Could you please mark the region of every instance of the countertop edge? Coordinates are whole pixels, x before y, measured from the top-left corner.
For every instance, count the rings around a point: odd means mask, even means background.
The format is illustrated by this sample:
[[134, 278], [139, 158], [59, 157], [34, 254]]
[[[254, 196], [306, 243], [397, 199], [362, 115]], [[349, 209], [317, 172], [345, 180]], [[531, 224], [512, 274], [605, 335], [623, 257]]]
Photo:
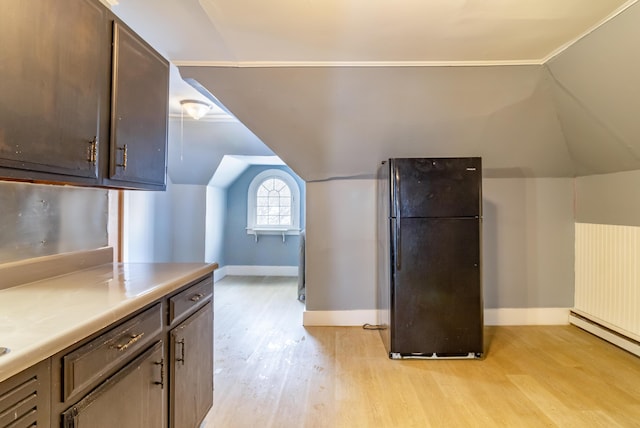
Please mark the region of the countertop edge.
[[115, 323], [142, 308], [162, 298], [183, 286], [199, 278], [211, 273], [218, 268], [218, 263], [209, 263], [198, 267], [194, 267], [185, 273], [178, 274], [170, 279], [154, 285], [146, 292], [113, 308], [106, 309], [81, 323], [60, 329], [60, 333], [40, 342], [23, 348], [19, 350], [12, 350], [8, 353], [0, 357], [0, 383], [69, 347], [88, 336]]

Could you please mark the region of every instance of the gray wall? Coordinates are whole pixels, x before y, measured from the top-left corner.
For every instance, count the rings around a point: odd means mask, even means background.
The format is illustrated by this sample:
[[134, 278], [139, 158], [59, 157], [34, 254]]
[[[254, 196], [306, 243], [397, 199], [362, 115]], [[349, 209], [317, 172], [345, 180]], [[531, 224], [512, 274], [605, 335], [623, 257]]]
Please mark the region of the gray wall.
[[206, 189], [206, 215], [205, 256], [205, 262], [217, 262], [221, 267], [226, 264], [224, 257], [224, 234], [226, 221], [227, 205], [227, 193], [226, 189], [209, 186]]
[[0, 263], [66, 252], [86, 250], [107, 246], [108, 198], [108, 191], [100, 189], [92, 189], [64, 186], [44, 185], [10, 182], [0, 182], [0, 258]]
[[[212, 214], [209, 210], [213, 205], [209, 197], [216, 192], [210, 192], [206, 185], [186, 185], [174, 184], [169, 181], [166, 192], [138, 191], [125, 191], [125, 231], [124, 262], [195, 262], [216, 261], [221, 251], [215, 245], [215, 235], [222, 233], [221, 221], [209, 218]], [[222, 208], [212, 209], [213, 215], [218, 215]], [[207, 238], [212, 238], [212, 245], [208, 245]], [[208, 231], [208, 227], [214, 228]]]
[[256, 244], [254, 236], [246, 234], [247, 206], [247, 193], [251, 180], [262, 171], [269, 169], [280, 169], [288, 172], [295, 178], [300, 189], [301, 204], [300, 209], [300, 227], [305, 228], [305, 184], [290, 168], [283, 166], [251, 166], [230, 185], [227, 191], [227, 218], [224, 241], [225, 245], [224, 260], [226, 265], [286, 266], [297, 266], [299, 262], [299, 248], [300, 238], [296, 235], [289, 235], [283, 244], [281, 235], [260, 235]]
[[[565, 178], [543, 179], [484, 179], [484, 196], [483, 255], [485, 308], [566, 307], [573, 306], [574, 272], [573, 179]], [[375, 219], [376, 205], [376, 180], [332, 180], [307, 183], [307, 310], [346, 310], [375, 309], [376, 235]]]
[[172, 260], [171, 233], [171, 202], [170, 195], [172, 185], [169, 180], [166, 192], [148, 191], [124, 191], [124, 235], [122, 248], [123, 252], [123, 261], [128, 262], [166, 262]]
[[206, 186], [200, 185], [180, 185], [174, 184], [171, 198], [172, 202], [172, 237], [173, 261], [180, 262], [204, 262], [205, 258], [206, 218], [206, 202], [207, 190]]
[[573, 178], [541, 178], [536, 179], [485, 179], [483, 183], [483, 204], [484, 216], [483, 233], [484, 303], [486, 308], [573, 307], [574, 289], [574, 225], [573, 202]]
[[376, 181], [372, 179], [352, 179], [307, 183], [306, 271], [306, 310], [333, 310], [376, 309]]
[[576, 178], [576, 222], [619, 225], [640, 226], [640, 171], [628, 171], [616, 173], [582, 177]]

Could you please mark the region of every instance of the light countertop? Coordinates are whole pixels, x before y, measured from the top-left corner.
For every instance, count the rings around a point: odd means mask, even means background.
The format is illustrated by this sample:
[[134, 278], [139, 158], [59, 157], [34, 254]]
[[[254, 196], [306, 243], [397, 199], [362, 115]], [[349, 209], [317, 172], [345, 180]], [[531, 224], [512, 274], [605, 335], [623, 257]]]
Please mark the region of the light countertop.
[[218, 264], [192, 263], [164, 263], [156, 264], [134, 263], [129, 264], [106, 263], [81, 270], [0, 290], [0, 346], [9, 348], [10, 352], [0, 356], [0, 382], [51, 356], [93, 333], [119, 320], [137, 310], [163, 297], [180, 287], [213, 271]]

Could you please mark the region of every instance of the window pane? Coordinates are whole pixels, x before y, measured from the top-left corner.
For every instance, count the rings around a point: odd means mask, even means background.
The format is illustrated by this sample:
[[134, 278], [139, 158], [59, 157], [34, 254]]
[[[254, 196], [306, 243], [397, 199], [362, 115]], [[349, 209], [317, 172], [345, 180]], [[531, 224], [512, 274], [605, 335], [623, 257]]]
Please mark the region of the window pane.
[[268, 199], [268, 205], [271, 207], [276, 206], [274, 207], [279, 207], [279, 203], [280, 199], [278, 196], [270, 196]]
[[277, 207], [270, 207], [269, 206], [267, 215], [280, 215], [280, 208], [276, 206]]
[[258, 187], [255, 194], [256, 208], [256, 224], [262, 226], [288, 226], [292, 225], [292, 209], [293, 203], [291, 190], [285, 181], [279, 178], [273, 176], [263, 180]]
[[279, 192], [288, 187], [285, 182], [279, 179], [274, 179], [274, 189]]
[[263, 186], [269, 191], [275, 190], [274, 189], [274, 184], [273, 179], [268, 179], [263, 182]]

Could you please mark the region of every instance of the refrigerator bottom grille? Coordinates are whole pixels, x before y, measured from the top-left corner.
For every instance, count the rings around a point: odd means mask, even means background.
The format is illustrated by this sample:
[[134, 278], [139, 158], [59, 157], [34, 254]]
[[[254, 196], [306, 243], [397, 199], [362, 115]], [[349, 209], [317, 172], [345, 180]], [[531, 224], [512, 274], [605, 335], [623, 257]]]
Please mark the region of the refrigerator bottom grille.
[[423, 353], [409, 354], [393, 353], [393, 352], [389, 354], [390, 359], [438, 359], [442, 360], [447, 359], [482, 359], [484, 354], [473, 352], [456, 354], [442, 353]]

